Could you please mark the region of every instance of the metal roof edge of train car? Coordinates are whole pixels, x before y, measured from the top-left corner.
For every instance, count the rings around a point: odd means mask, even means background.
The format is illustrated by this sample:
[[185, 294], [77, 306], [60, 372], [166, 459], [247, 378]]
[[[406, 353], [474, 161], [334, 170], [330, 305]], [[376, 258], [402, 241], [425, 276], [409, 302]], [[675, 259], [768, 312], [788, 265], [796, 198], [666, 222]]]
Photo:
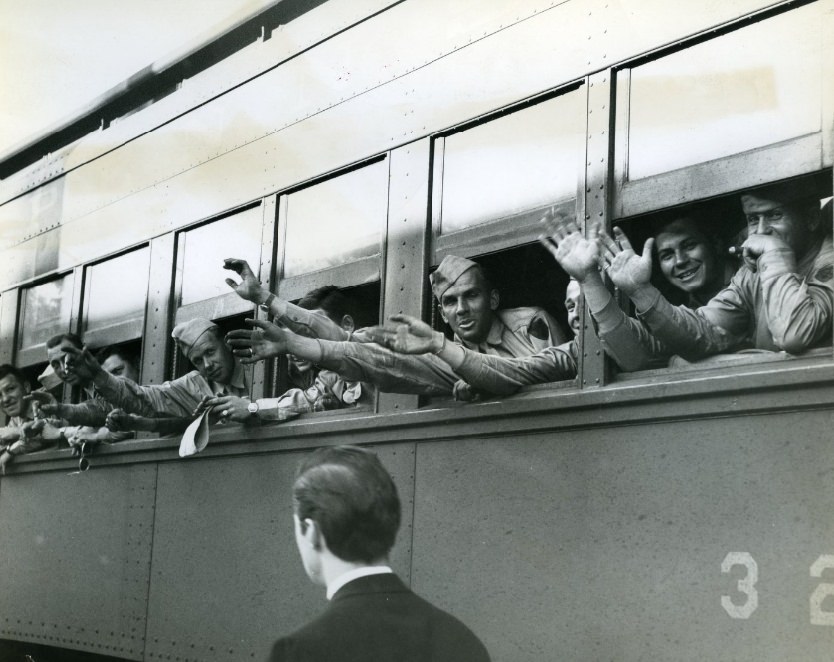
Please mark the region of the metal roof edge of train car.
[[176, 50], [150, 64], [65, 117], [0, 154], [0, 180], [36, 162], [45, 155], [63, 147], [98, 129], [106, 118], [115, 119], [133, 110], [185, 77], [191, 76], [212, 66], [260, 37], [264, 20], [279, 9], [286, 9], [286, 16], [275, 16], [276, 25], [286, 21], [288, 16], [302, 15], [327, 0], [273, 0], [268, 5], [235, 14]]

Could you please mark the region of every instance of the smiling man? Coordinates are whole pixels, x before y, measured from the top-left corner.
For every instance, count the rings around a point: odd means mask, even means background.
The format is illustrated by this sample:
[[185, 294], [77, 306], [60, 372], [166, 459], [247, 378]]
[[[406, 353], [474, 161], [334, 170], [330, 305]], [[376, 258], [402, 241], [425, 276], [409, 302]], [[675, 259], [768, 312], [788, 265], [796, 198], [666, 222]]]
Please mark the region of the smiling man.
[[603, 258], [612, 281], [635, 302], [638, 314], [655, 336], [674, 352], [691, 361], [751, 345], [757, 349], [801, 353], [812, 347], [831, 343], [834, 302], [834, 251], [832, 247], [830, 220], [824, 221], [818, 192], [803, 184], [781, 183], [752, 190], [741, 194], [741, 203], [748, 225], [748, 236], [742, 246], [745, 263], [729, 284], [697, 311], [685, 306], [674, 307], [650, 284], [652, 239], [647, 241], [642, 256], [636, 255], [625, 235], [616, 228], [614, 238], [603, 236]]
[[664, 225], [656, 237], [656, 248], [658, 263], [663, 277], [674, 287], [686, 293], [689, 297], [688, 306], [694, 309], [705, 304], [726, 285], [724, 277], [724, 268], [717, 241], [708, 239], [694, 218], [687, 216], [681, 216]]

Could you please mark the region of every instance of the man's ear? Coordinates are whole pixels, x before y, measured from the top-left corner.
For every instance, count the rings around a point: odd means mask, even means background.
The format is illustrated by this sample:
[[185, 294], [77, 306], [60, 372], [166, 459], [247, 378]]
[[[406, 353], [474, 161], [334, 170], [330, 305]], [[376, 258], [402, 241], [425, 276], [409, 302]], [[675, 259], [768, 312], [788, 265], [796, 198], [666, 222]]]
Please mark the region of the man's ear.
[[500, 301], [500, 297], [499, 292], [496, 288], [490, 291], [489, 299], [490, 297], [490, 309], [494, 311], [498, 309]]
[[805, 209], [806, 221], [808, 230], [812, 233], [816, 232], [822, 220], [822, 215], [819, 203], [815, 201], [815, 202], [809, 204]]
[[444, 323], [448, 324], [448, 320], [446, 316], [442, 305], [439, 301], [437, 305], [439, 313]]
[[299, 520], [299, 524], [302, 536], [307, 543], [314, 549], [318, 551], [322, 549], [323, 536], [317, 523], [310, 518], [306, 518], [303, 520]]
[[346, 314], [342, 317], [340, 325], [342, 329], [348, 332], [348, 333], [352, 333], [355, 329], [355, 321], [351, 315]]

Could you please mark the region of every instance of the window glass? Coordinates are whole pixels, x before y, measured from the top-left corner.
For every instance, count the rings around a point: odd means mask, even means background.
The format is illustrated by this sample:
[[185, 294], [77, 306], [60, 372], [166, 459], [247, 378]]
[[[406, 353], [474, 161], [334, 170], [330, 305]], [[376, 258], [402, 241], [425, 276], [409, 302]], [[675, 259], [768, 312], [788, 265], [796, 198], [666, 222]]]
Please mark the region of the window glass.
[[144, 316], [149, 274], [150, 256], [150, 248], [142, 248], [87, 268], [87, 291], [88, 303], [84, 330], [106, 327], [126, 320]]
[[379, 254], [381, 238], [387, 218], [388, 178], [388, 161], [380, 161], [357, 170], [314, 185], [288, 195], [286, 213], [286, 231], [283, 276], [287, 277], [312, 272]]
[[247, 260], [256, 272], [260, 263], [260, 254], [262, 234], [262, 208], [256, 207], [185, 232], [181, 248], [184, 252], [180, 306], [230, 293], [231, 289], [224, 282], [229, 273], [223, 269], [223, 262], [226, 258], [235, 257]]
[[584, 153], [585, 111], [585, 89], [579, 89], [464, 131], [446, 137], [444, 151], [441, 233], [450, 233], [473, 225], [514, 215], [541, 207], [555, 201], [574, 198]]
[[22, 322], [19, 347], [26, 348], [45, 342], [49, 337], [69, 330], [72, 300], [72, 274], [68, 274], [59, 279], [23, 290], [22, 294], [23, 300]]
[[780, 15], [729, 34], [634, 68], [631, 73], [628, 143], [628, 177], [633, 180], [820, 131], [821, 85], [821, 11], [817, 3]]

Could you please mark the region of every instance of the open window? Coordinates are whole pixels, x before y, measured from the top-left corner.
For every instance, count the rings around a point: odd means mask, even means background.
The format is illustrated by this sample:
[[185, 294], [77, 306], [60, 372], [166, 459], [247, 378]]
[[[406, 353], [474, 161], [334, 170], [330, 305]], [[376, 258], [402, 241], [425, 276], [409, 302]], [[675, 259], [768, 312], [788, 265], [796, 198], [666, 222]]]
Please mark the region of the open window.
[[[53, 336], [70, 331], [75, 277], [72, 272], [39, 284], [20, 289], [20, 299], [19, 326], [16, 347], [15, 365], [22, 369], [29, 379], [32, 388], [38, 388], [39, 384], [37, 378], [48, 365], [46, 345], [46, 341]], [[58, 386], [55, 391], [57, 398], [61, 400], [61, 390]]]
[[[539, 221], [551, 206], [569, 217], [575, 217], [577, 192], [584, 163], [585, 147], [586, 95], [583, 85], [575, 85], [458, 128], [435, 139], [431, 268], [436, 268], [447, 255], [471, 258], [483, 267], [492, 284], [499, 292], [499, 312], [523, 308], [544, 309], [558, 331], [552, 337], [553, 344], [558, 345], [573, 338], [565, 308], [565, 293], [569, 278], [537, 240], [543, 229]], [[441, 318], [438, 301], [432, 301], [432, 324], [452, 338], [452, 330]]]
[[[613, 224], [622, 227], [639, 253], [646, 238], [658, 235], [673, 221], [686, 217], [700, 227], [703, 243], [717, 250], [715, 273], [727, 283], [742, 264], [739, 257], [727, 255], [729, 247], [739, 247], [748, 234], [740, 197], [759, 186], [783, 182], [788, 190], [811, 189], [819, 202], [831, 195], [832, 138], [831, 134], [832, 70], [825, 56], [832, 21], [819, 1], [776, 11], [686, 45], [645, 58], [617, 71]], [[708, 286], [694, 296], [680, 279], [662, 270], [663, 245], [654, 256], [654, 283], [670, 302], [696, 308], [712, 298]], [[725, 354], [693, 363], [673, 359], [672, 365], [687, 369], [745, 361], [767, 361], [791, 356], [783, 354]], [[828, 335], [801, 356], [831, 355], [830, 321]], [[750, 327], [750, 348], [768, 345], [758, 329]], [[830, 242], [830, 211], [822, 213]], [[685, 279], [693, 277], [689, 270], [683, 269]]]
[[[380, 312], [380, 284], [383, 267], [383, 249], [388, 211], [389, 162], [383, 157], [359, 165], [283, 194], [279, 198], [279, 210], [276, 243], [277, 289], [278, 297], [296, 302], [322, 287], [337, 286], [346, 299], [346, 303], [357, 328], [378, 323]], [[293, 384], [288, 375], [287, 363], [281, 360], [273, 373], [272, 393], [278, 396]]]
[[[772, 313], [766, 311], [761, 285], [751, 286], [749, 277], [757, 268], [756, 261], [745, 261], [741, 246], [748, 235], [748, 226], [759, 213], [752, 205], [765, 199], [769, 210], [761, 213], [777, 213], [791, 224], [789, 230], [776, 229], [779, 239], [798, 247], [791, 254], [796, 266], [797, 282], [804, 291], [816, 290], [813, 301], [808, 302], [809, 309], [824, 298], [825, 286], [834, 280], [831, 245], [832, 228], [831, 209], [831, 169], [816, 174], [734, 192], [728, 195], [618, 221], [638, 252], [649, 237], [655, 238], [652, 265], [653, 283], [669, 302], [694, 311], [706, 306], [704, 315], [718, 323], [721, 304], [709, 303], [716, 295], [720, 301], [731, 301], [738, 295], [740, 307], [751, 312], [747, 339], [731, 350], [702, 358], [691, 358], [674, 354], [670, 360], [663, 359], [662, 365], [675, 370], [695, 370], [723, 366], [832, 356], [832, 332], [834, 320], [827, 319], [828, 331], [797, 353], [786, 352], [773, 347], [767, 319]], [[796, 324], [807, 329], [821, 318], [797, 311]], [[633, 313], [633, 306], [626, 300], [623, 305]], [[655, 370], [662, 364], [653, 364], [644, 367]], [[733, 295], [723, 289], [731, 285]], [[728, 317], [724, 327], [731, 328]]]
[[142, 351], [142, 342], [150, 266], [150, 248], [145, 246], [86, 267], [84, 302], [82, 320], [82, 336], [86, 345], [92, 349], [97, 349], [116, 344], [130, 357], [134, 357], [138, 364]]
[[[174, 324], [200, 317], [214, 321], [225, 331], [244, 326], [244, 318], [252, 316], [254, 305], [240, 298], [224, 281], [231, 273], [223, 269], [224, 260], [231, 257], [245, 259], [258, 275], [262, 258], [263, 223], [263, 208], [259, 202], [213, 220], [180, 232], [177, 238], [177, 268], [174, 285], [174, 297], [175, 305]], [[174, 354], [174, 376], [180, 376], [191, 370], [191, 365], [178, 349]], [[260, 274], [261, 281], [268, 282], [268, 274]]]

